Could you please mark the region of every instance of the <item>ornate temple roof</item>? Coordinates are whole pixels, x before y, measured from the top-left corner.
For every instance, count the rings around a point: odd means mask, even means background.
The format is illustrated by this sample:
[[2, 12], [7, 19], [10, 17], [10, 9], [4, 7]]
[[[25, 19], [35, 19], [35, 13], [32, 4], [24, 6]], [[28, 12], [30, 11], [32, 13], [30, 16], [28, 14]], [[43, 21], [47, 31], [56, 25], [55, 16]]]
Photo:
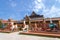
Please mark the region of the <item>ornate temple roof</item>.
[[33, 18], [41, 18], [42, 17], [43, 19], [43, 15], [39, 15], [37, 14], [33, 11], [31, 15], [28, 17]]
[[37, 14], [33, 11], [31, 15], [30, 16], [26, 15], [22, 21], [25, 20], [40, 20], [44, 18], [44, 16], [42, 15]]

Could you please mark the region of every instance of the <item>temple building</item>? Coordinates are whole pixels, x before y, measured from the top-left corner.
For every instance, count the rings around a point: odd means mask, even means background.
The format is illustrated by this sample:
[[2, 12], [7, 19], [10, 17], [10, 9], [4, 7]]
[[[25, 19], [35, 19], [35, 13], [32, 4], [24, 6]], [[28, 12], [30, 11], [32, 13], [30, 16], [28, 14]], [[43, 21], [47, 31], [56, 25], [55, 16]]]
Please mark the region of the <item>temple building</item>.
[[24, 26], [24, 20], [27, 26], [28, 25], [29, 26], [29, 30], [34, 31], [39, 30], [40, 32], [40, 29], [44, 29], [44, 30], [49, 28], [49, 24], [51, 20], [54, 24], [56, 24], [59, 29], [60, 29], [60, 18], [44, 18], [44, 16], [43, 15], [39, 15], [37, 14], [33, 11], [31, 15], [30, 16], [26, 15], [23, 20], [21, 20], [16, 24], [21, 28], [25, 27]]
[[10, 26], [9, 28], [8, 24], [14, 22], [12, 23], [17, 24], [17, 27], [21, 30], [25, 27], [26, 29], [26, 25], [28, 27], [28, 31], [36, 31], [45, 30], [49, 29], [49, 25], [51, 22], [55, 24], [56, 24], [57, 28], [60, 29], [60, 18], [59, 17], [51, 18], [46, 18], [42, 15], [37, 14], [33, 11], [31, 15], [28, 16], [27, 14], [22, 20], [18, 21], [10, 19], [6, 20], [2, 20], [2, 23], [8, 26], [6, 26], [9, 30]]

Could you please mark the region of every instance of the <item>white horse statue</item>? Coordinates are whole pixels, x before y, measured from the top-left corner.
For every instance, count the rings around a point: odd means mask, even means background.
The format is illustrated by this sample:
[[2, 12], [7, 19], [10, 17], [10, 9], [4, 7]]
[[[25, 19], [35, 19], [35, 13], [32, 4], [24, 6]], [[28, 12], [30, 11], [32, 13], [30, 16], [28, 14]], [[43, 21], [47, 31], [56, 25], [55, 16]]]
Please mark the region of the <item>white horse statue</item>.
[[24, 26], [23, 31], [28, 31], [29, 27], [28, 24], [27, 26], [24, 20]]
[[13, 22], [11, 22], [11, 26], [12, 24], [11, 28], [12, 32], [13, 30], [18, 28], [16, 24], [15, 26]]

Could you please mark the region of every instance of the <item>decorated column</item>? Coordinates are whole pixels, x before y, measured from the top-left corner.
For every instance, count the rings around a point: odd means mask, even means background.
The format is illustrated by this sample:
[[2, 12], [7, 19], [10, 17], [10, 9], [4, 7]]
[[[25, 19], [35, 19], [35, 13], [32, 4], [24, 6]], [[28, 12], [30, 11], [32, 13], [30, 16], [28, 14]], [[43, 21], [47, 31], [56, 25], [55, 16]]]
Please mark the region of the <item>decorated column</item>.
[[50, 23], [53, 23], [51, 17], [50, 19]]
[[36, 28], [37, 30], [37, 25], [35, 21], [35, 31], [37, 31]]
[[43, 20], [43, 25], [42, 30], [44, 30], [45, 31], [47, 27], [46, 26], [46, 22], [44, 17]]
[[58, 23], [59, 23], [59, 30], [60, 28], [60, 19]]

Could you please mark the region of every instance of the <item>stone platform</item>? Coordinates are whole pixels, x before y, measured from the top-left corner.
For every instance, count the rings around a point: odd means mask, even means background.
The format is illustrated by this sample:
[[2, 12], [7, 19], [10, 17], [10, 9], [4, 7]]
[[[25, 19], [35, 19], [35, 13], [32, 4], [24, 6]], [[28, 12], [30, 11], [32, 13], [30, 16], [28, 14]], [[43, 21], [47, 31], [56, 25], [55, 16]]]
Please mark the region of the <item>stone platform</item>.
[[42, 36], [53, 37], [60, 38], [60, 32], [20, 32], [20, 34], [32, 35]]

